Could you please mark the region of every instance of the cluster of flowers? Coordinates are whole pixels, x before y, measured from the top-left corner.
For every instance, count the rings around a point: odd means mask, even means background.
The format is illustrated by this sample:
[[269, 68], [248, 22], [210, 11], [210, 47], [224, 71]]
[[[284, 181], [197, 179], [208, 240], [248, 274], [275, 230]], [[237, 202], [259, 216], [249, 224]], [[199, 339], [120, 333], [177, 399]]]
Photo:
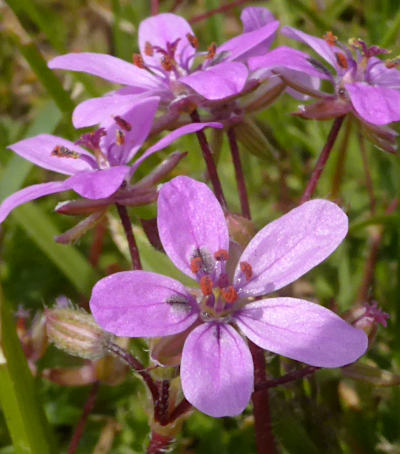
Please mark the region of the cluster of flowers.
[[[43, 168], [67, 175], [67, 179], [27, 187], [9, 197], [0, 205], [0, 223], [17, 206], [45, 195], [72, 190], [83, 198], [58, 205], [57, 212], [71, 214], [90, 213], [84, 226], [94, 225], [110, 205], [135, 206], [158, 201], [158, 230], [162, 246], [176, 267], [200, 285], [191, 290], [177, 281], [151, 272], [138, 270], [116, 273], [98, 281], [93, 290], [90, 306], [97, 323], [105, 330], [118, 336], [139, 337], [173, 337], [178, 334], [181, 347], [180, 372], [183, 392], [187, 400], [203, 412], [216, 417], [237, 415], [247, 406], [253, 389], [253, 361], [244, 336], [262, 348], [317, 367], [339, 367], [357, 360], [367, 350], [367, 336], [324, 307], [297, 298], [263, 296], [291, 283], [328, 257], [340, 244], [348, 231], [347, 215], [334, 203], [323, 200], [308, 201], [263, 228], [242, 251], [229, 234], [224, 211], [210, 189], [204, 184], [183, 176], [175, 178], [158, 189], [157, 185], [177, 164], [184, 155], [176, 152], [142, 179], [135, 179], [136, 170], [148, 157], [172, 144], [179, 137], [208, 128], [229, 128], [240, 122], [247, 113], [264, 108], [285, 91], [298, 99], [317, 98], [314, 103], [300, 106], [299, 116], [311, 119], [329, 119], [351, 114], [363, 125], [371, 140], [386, 151], [395, 151], [396, 133], [385, 125], [400, 120], [400, 74], [395, 60], [383, 61], [377, 56], [388, 52], [375, 46], [369, 48], [362, 40], [352, 40], [347, 48], [328, 32], [323, 40], [288, 27], [281, 29], [282, 34], [307, 44], [333, 68], [334, 73], [321, 62], [303, 52], [283, 46], [269, 50], [280, 24], [267, 9], [251, 7], [242, 11], [243, 33], [220, 46], [213, 43], [203, 52], [189, 24], [182, 18], [173, 14], [161, 14], [144, 20], [139, 27], [139, 53], [129, 63], [108, 55], [89, 53], [69, 54], [55, 58], [49, 64], [50, 68], [85, 72], [125, 86], [104, 96], [83, 102], [73, 112], [73, 123], [76, 128], [100, 125], [93, 133], [85, 134], [75, 143], [55, 136], [41, 135], [10, 145], [13, 151]], [[149, 136], [174, 129], [142, 153], [142, 147]], [[329, 81], [334, 89], [329, 94], [319, 89], [321, 81]], [[197, 107], [204, 111], [206, 122], [198, 121]], [[79, 228], [63, 238], [70, 240], [79, 235]]]

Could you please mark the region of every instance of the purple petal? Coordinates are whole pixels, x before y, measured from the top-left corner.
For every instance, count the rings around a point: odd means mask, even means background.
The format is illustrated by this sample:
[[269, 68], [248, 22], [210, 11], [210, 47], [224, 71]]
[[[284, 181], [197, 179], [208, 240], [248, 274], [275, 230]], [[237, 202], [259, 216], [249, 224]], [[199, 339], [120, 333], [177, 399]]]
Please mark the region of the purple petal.
[[116, 273], [102, 279], [94, 286], [90, 301], [90, 307], [93, 315], [100, 326], [107, 331], [119, 336], [138, 337], [150, 337], [165, 336], [182, 332], [194, 323], [198, 317], [198, 309], [192, 297], [183, 285], [176, 280], [154, 273], [143, 271], [128, 271]]
[[241, 331], [253, 342], [265, 349], [287, 357], [313, 366], [331, 368], [344, 366], [357, 360], [366, 351], [368, 344], [368, 338], [364, 332], [353, 327], [333, 312], [321, 306], [304, 300], [292, 298], [272, 298], [254, 302], [247, 305], [234, 317]]
[[335, 47], [332, 48], [325, 40], [321, 39], [300, 31], [291, 27], [285, 26], [281, 30], [282, 34], [290, 38], [304, 43], [311, 47], [317, 53], [329, 63], [332, 67], [337, 68], [337, 62], [334, 51]]
[[188, 125], [183, 126], [173, 131], [169, 134], [164, 137], [151, 147], [136, 160], [132, 166], [131, 176], [141, 164], [145, 160], [154, 153], [166, 148], [182, 136], [196, 132], [208, 127], [222, 129], [224, 124], [216, 122], [210, 122], [208, 123], [192, 123]]
[[367, 85], [363, 83], [353, 83], [351, 84], [345, 84], [345, 87], [355, 110], [362, 119], [370, 123], [377, 125], [383, 125], [400, 120], [400, 91], [381, 87]]
[[244, 64], [236, 62], [227, 62], [212, 66], [205, 70], [200, 70], [179, 79], [180, 82], [185, 84], [204, 97], [209, 100], [218, 100], [239, 94], [244, 87], [248, 76], [248, 70]]
[[192, 28], [184, 18], [170, 13], [163, 13], [146, 19], [141, 22], [138, 30], [140, 52], [146, 64], [161, 68], [161, 64], [162, 54], [154, 50], [153, 56], [146, 55], [145, 49], [147, 43], [167, 51], [168, 44], [173, 44], [178, 40], [177, 46], [174, 54], [174, 58], [177, 63], [187, 69], [189, 60], [191, 60], [196, 51], [190, 44], [187, 38], [187, 34], [194, 35]]
[[[147, 138], [153, 125], [153, 121], [159, 105], [160, 98], [154, 97], [142, 99], [127, 111], [119, 116], [131, 127], [129, 131], [123, 129], [114, 121], [108, 126], [106, 135], [101, 142], [101, 147], [105, 150], [112, 165], [123, 164], [128, 163], [142, 145]], [[121, 130], [124, 135], [124, 144], [119, 146], [115, 144], [117, 130]], [[106, 123], [103, 125], [106, 127]]]
[[315, 77], [322, 79], [331, 79], [331, 76], [319, 70], [309, 62], [309, 56], [303, 52], [283, 46], [281, 46], [261, 56], [254, 57], [249, 60], [249, 69], [253, 71], [261, 69], [267, 70], [283, 68], [294, 70]]
[[133, 86], [142, 91], [158, 88], [160, 85], [160, 80], [147, 71], [125, 61], [107, 54], [81, 52], [83, 53], [72, 53], [56, 57], [48, 63], [49, 68], [75, 71], [88, 73], [97, 76], [114, 83]]
[[158, 202], [158, 227], [161, 241], [166, 252], [177, 268], [195, 279], [190, 267], [190, 263], [197, 249], [212, 257], [214, 253], [221, 249], [229, 250], [229, 239], [228, 232], [223, 211], [211, 190], [204, 184], [187, 177], [179, 176], [165, 184], [160, 190]]
[[70, 189], [70, 185], [68, 184], [68, 180], [64, 181], [56, 182], [51, 182], [42, 184], [32, 185], [14, 193], [7, 198], [1, 203], [0, 208], [0, 223], [4, 221], [4, 220], [12, 210], [20, 205], [44, 196], [64, 191]]
[[348, 228], [348, 222], [346, 214], [334, 203], [324, 200], [313, 200], [305, 203], [264, 227], [250, 242], [240, 258], [241, 262], [246, 262], [251, 265], [253, 274], [252, 278], [246, 282], [238, 266], [235, 272], [235, 283], [241, 287], [241, 295], [249, 295], [254, 296], [263, 295], [277, 290], [294, 281], [324, 260], [336, 249], [346, 235]]
[[233, 416], [240, 414], [248, 405], [253, 388], [253, 361], [247, 345], [234, 328], [229, 325], [221, 323], [207, 323], [195, 328], [188, 337], [184, 345], [181, 364], [181, 379], [183, 392], [187, 400], [195, 407], [204, 413], [214, 417]]
[[101, 97], [89, 99], [79, 104], [75, 109], [72, 117], [74, 128], [82, 128], [113, 120], [113, 116], [123, 114], [143, 99], [143, 96], [147, 96], [147, 94], [129, 95], [119, 95], [115, 93]]
[[94, 200], [108, 197], [117, 191], [130, 171], [130, 167], [126, 166], [117, 166], [107, 169], [82, 172], [71, 177], [66, 180], [74, 191], [83, 197]]
[[372, 85], [383, 86], [387, 88], [400, 89], [400, 71], [395, 68], [387, 68], [384, 61], [377, 58], [371, 58], [368, 60], [368, 64], [366, 72], [368, 75], [368, 82]]
[[279, 27], [279, 21], [273, 21], [261, 27], [249, 32], [247, 32], [235, 37], [218, 47], [217, 51], [217, 55], [223, 52], [227, 52], [227, 56], [226, 61], [245, 61], [251, 57], [264, 54], [270, 47], [275, 36], [275, 33]]
[[268, 9], [260, 7], [246, 7], [242, 12], [240, 17], [244, 28], [244, 32], [250, 32], [258, 29], [266, 25], [271, 22], [275, 21], [275, 17], [273, 15]]
[[77, 153], [90, 157], [95, 162], [92, 155], [82, 148], [69, 141], [56, 136], [46, 134], [42, 134], [31, 138], [29, 138], [8, 146], [13, 151], [24, 158], [43, 168], [67, 175], [72, 175], [80, 171], [91, 169], [91, 167], [85, 160], [67, 157], [60, 157], [51, 154], [56, 146], [62, 146]]

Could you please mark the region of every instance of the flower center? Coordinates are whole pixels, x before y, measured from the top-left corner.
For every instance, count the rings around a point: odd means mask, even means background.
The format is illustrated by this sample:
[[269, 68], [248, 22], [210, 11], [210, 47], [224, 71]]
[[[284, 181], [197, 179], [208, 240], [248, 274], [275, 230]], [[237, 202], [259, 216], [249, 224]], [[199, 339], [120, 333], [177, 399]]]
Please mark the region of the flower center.
[[[196, 249], [191, 260], [190, 265], [192, 271], [196, 276], [199, 282], [202, 295], [200, 303], [203, 318], [204, 320], [219, 318], [228, 316], [234, 309], [239, 299], [238, 294], [238, 289], [230, 282], [230, 278], [227, 272], [227, 263], [229, 259], [229, 254], [227, 250], [221, 249], [214, 253], [213, 256], [204, 250]], [[240, 270], [245, 280], [248, 281], [252, 278], [252, 268], [250, 264], [246, 262], [240, 262]]]

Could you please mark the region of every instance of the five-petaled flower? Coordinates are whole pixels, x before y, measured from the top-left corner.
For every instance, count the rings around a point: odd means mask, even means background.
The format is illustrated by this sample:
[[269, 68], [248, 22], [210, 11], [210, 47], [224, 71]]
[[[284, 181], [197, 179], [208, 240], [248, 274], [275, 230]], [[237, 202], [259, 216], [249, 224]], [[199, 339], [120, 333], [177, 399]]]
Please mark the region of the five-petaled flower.
[[150, 202], [156, 199], [156, 193], [147, 180], [130, 186], [129, 182], [142, 162], [154, 153], [168, 146], [181, 136], [198, 131], [206, 127], [223, 127], [218, 123], [194, 123], [182, 127], [170, 133], [145, 151], [132, 165], [127, 165], [138, 153], [150, 132], [159, 102], [159, 97], [150, 97], [134, 105], [124, 116], [109, 117], [104, 120], [101, 128], [94, 133], [84, 135], [78, 143], [83, 144], [87, 149], [62, 138], [45, 134], [23, 140], [8, 147], [18, 154], [39, 166], [62, 174], [71, 175], [66, 180], [49, 182], [30, 186], [13, 194], [3, 201], [0, 207], [0, 223], [4, 220], [13, 209], [20, 205], [43, 196], [68, 190], [72, 190], [81, 196], [96, 202], [97, 207], [106, 206], [112, 203], [119, 203], [123, 205], [131, 205]]
[[198, 282], [200, 289], [189, 289], [174, 279], [146, 271], [130, 271], [113, 274], [99, 281], [93, 289], [90, 306], [95, 319], [103, 329], [120, 336], [141, 337], [153, 337], [166, 336], [189, 331], [184, 343], [180, 369], [183, 392], [188, 401], [204, 413], [217, 417], [238, 415], [247, 406], [253, 389], [253, 362], [248, 346], [240, 333], [262, 348], [314, 366], [334, 368], [356, 361], [366, 350], [368, 341], [364, 332], [354, 328], [328, 309], [304, 300], [286, 297], [258, 298], [281, 288], [292, 282], [322, 261], [336, 249], [347, 233], [348, 223], [346, 214], [334, 203], [323, 200], [313, 200], [303, 204], [263, 228], [250, 242], [239, 258], [230, 257], [229, 248], [230, 241], [223, 211], [213, 194], [206, 185], [186, 177], [176, 177], [161, 188], [158, 201], [158, 227], [161, 240], [167, 254], [178, 269]]

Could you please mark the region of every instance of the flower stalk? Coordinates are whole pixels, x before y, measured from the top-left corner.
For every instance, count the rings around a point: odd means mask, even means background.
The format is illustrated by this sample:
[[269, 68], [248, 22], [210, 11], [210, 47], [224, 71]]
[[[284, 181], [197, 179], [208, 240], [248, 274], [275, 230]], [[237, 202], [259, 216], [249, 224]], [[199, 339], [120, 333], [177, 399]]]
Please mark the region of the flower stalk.
[[271, 420], [269, 409], [269, 396], [267, 388], [257, 389], [259, 385], [266, 382], [266, 365], [264, 353], [264, 350], [249, 340], [250, 353], [251, 352], [254, 364], [254, 378], [255, 390], [252, 395], [253, 410], [255, 421], [255, 430], [257, 449], [258, 454], [275, 454], [275, 443], [272, 431]]
[[135, 270], [141, 270], [142, 268], [139, 252], [133, 231], [132, 226], [126, 207], [117, 203], [116, 204], [117, 210], [121, 220], [125, 233], [128, 242], [129, 250], [132, 262], [133, 268]]
[[231, 152], [232, 160], [234, 165], [235, 173], [240, 201], [242, 215], [247, 218], [251, 220], [251, 215], [249, 201], [241, 160], [235, 132], [234, 127], [230, 127], [227, 132]]
[[131, 367], [131, 369], [138, 373], [142, 377], [148, 388], [152, 396], [153, 402], [155, 405], [159, 398], [159, 391], [157, 386], [151, 376], [146, 370], [143, 364], [139, 360], [116, 344], [111, 341], [107, 343], [106, 347], [109, 352], [114, 354], [120, 358]]
[[335, 119], [331, 129], [326, 143], [318, 159], [309, 181], [303, 194], [301, 198], [300, 203], [301, 204], [311, 199], [327, 162], [336, 140], [339, 132], [344, 120], [345, 116], [340, 116]]
[[[225, 210], [227, 206], [226, 200], [224, 196], [222, 187], [217, 171], [216, 165], [209, 145], [206, 137], [203, 131], [197, 131], [196, 134], [202, 151], [203, 157], [205, 161], [210, 179], [216, 196], [219, 202]], [[191, 114], [192, 121], [199, 124], [200, 118], [196, 109]]]
[[83, 434], [88, 418], [94, 407], [98, 393], [99, 389], [99, 383], [97, 380], [92, 386], [88, 397], [84, 405], [83, 411], [80, 419], [76, 427], [71, 440], [68, 450], [68, 454], [74, 454], [76, 451]]

